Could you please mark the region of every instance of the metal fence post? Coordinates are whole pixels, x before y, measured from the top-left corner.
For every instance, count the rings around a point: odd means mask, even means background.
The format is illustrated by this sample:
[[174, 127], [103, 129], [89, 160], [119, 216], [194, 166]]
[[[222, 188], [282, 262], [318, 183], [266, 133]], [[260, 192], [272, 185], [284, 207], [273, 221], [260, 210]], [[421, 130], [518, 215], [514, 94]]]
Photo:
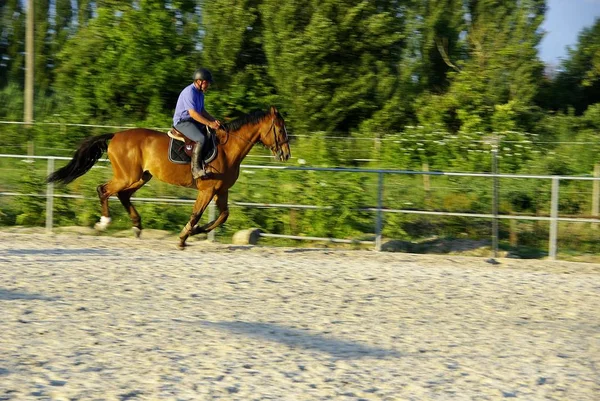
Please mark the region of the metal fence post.
[[[216, 210], [215, 209], [215, 204], [213, 200], [209, 203], [209, 212], [208, 221], [211, 222], [215, 219]], [[215, 230], [211, 230], [208, 234], [207, 238], [212, 242], [216, 241], [215, 240]]]
[[[591, 214], [593, 218], [597, 218], [600, 214], [600, 180], [596, 180], [592, 182], [592, 207]], [[594, 178], [600, 178], [600, 163], [596, 163], [594, 167]], [[598, 223], [592, 223], [592, 227], [596, 229], [598, 228]]]
[[498, 150], [498, 138], [494, 135], [494, 141], [492, 147], [492, 173], [494, 174], [493, 181], [493, 197], [492, 212], [493, 216], [492, 223], [492, 239], [493, 257], [498, 258], [499, 236], [498, 218], [499, 210], [499, 178], [497, 177], [498, 171], [498, 160], [497, 156]]
[[[46, 198], [46, 226], [45, 228], [46, 234], [51, 234], [53, 227], [53, 203], [54, 198], [53, 189], [54, 184], [50, 182], [51, 183], [47, 183]], [[47, 177], [54, 172], [54, 157], [49, 157], [47, 161]]]
[[552, 177], [551, 202], [551, 216], [550, 227], [549, 250], [549, 254], [550, 260], [556, 260], [557, 250], [558, 221], [559, 190], [560, 177]]
[[383, 204], [383, 179], [384, 173], [379, 171], [378, 176], [378, 204], [376, 222], [376, 232], [375, 251], [381, 251], [382, 245], [382, 232], [383, 216], [382, 218], [383, 210], [382, 212]]

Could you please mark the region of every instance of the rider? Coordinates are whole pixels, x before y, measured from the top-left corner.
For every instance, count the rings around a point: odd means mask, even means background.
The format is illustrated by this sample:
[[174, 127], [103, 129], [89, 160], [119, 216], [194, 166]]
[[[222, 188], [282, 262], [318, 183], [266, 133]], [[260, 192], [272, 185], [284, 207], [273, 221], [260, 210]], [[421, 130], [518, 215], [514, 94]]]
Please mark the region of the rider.
[[206, 139], [206, 126], [216, 130], [221, 127], [221, 123], [207, 112], [204, 106], [204, 95], [213, 81], [211, 72], [204, 68], [200, 68], [194, 71], [193, 82], [181, 91], [177, 102], [173, 120], [173, 125], [175, 129], [179, 131], [187, 137], [197, 143], [193, 151], [191, 164], [193, 179], [205, 178], [207, 175], [202, 157], [202, 152]]

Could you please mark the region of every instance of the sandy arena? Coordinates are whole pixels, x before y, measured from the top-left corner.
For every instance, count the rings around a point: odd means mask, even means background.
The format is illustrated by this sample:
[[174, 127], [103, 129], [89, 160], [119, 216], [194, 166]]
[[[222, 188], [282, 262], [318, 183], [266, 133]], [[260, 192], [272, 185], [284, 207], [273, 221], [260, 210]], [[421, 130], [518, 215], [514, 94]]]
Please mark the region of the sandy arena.
[[479, 258], [345, 251], [230, 246], [192, 240], [187, 251], [176, 251], [174, 240], [119, 238], [104, 236], [17, 234], [0, 232], [0, 400], [491, 400], [503, 399], [597, 401], [600, 389], [600, 264], [590, 264], [503, 259], [495, 266]]

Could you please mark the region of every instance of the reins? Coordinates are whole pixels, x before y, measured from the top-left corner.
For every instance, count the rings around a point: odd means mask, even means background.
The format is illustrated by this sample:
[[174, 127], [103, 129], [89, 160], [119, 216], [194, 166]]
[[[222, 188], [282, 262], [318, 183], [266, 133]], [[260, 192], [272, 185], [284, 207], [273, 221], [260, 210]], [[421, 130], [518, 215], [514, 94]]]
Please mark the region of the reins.
[[[275, 125], [275, 118], [273, 118], [269, 130], [270, 131], [272, 130], [274, 138], [274, 145], [269, 148], [272, 152], [277, 152], [281, 151], [281, 146], [290, 142], [289, 141], [286, 134], [286, 140], [280, 143], [278, 141]], [[230, 135], [234, 137], [238, 138], [247, 143], [253, 145], [253, 142], [245, 138], [240, 135], [235, 134], [224, 128], [225, 134], [225, 141], [222, 143], [223, 145], [227, 143]], [[261, 142], [259, 138], [259, 142]]]

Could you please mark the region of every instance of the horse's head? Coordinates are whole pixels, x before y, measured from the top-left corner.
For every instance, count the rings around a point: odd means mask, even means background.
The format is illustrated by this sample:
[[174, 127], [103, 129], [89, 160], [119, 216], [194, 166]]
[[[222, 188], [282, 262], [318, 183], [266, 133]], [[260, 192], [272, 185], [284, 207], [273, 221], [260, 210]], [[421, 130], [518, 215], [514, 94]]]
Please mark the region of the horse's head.
[[260, 142], [271, 150], [274, 156], [281, 161], [285, 161], [289, 159], [291, 155], [289, 144], [289, 140], [284, 119], [274, 106], [271, 106], [270, 111], [270, 118], [264, 118], [266, 123], [260, 133]]

